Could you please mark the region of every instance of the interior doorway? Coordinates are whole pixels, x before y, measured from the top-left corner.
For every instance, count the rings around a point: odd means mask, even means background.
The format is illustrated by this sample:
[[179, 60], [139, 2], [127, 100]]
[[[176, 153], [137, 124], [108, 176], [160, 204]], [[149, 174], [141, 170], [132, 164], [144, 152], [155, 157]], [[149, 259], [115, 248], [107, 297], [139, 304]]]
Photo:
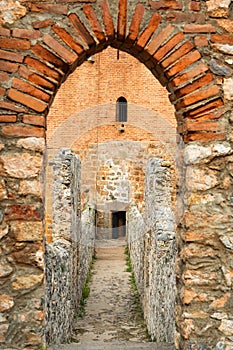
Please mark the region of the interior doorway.
[[113, 212], [112, 213], [112, 238], [115, 239], [122, 238], [126, 236], [126, 211], [115, 211]]

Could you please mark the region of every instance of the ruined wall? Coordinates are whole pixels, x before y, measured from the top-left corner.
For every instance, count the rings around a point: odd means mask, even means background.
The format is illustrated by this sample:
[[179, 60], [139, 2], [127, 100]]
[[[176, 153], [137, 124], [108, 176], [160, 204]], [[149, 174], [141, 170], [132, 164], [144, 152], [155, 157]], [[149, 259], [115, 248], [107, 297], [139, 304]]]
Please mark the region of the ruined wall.
[[47, 343], [60, 343], [68, 341], [71, 335], [74, 319], [78, 309], [82, 291], [92, 257], [94, 244], [92, 232], [84, 226], [82, 228], [81, 221], [80, 194], [80, 162], [76, 156], [68, 149], [62, 149], [59, 153], [49, 165], [53, 170], [52, 188], [53, 206], [53, 216], [52, 225], [53, 243], [46, 243], [45, 250], [45, 261], [46, 293], [45, 297], [46, 313], [46, 326], [45, 333]]
[[128, 242], [131, 260], [142, 305], [145, 319], [149, 333], [152, 339], [161, 342], [174, 342], [175, 321], [174, 318], [176, 291], [175, 268], [175, 263], [177, 251], [175, 236], [175, 220], [172, 208], [172, 194], [174, 183], [172, 176], [171, 163], [160, 158], [151, 158], [148, 162], [146, 171], [145, 190], [145, 209], [143, 213], [139, 211], [135, 205], [131, 207], [128, 215], [129, 219], [128, 232]]

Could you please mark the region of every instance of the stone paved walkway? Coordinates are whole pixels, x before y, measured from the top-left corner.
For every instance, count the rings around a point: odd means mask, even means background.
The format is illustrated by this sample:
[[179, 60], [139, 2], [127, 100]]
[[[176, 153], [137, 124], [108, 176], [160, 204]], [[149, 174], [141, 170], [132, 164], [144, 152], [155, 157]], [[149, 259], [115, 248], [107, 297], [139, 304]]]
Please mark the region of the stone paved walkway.
[[131, 284], [129, 280], [130, 273], [126, 271], [126, 257], [124, 253], [125, 247], [125, 242], [120, 240], [112, 240], [108, 241], [98, 241], [96, 247], [97, 259], [94, 265], [92, 280], [90, 284], [91, 291], [86, 304], [85, 311], [85, 315], [82, 319], [78, 319], [76, 324], [74, 336], [78, 343], [68, 345], [51, 347], [51, 349], [68, 350], [124, 350], [148, 349], [153, 350], [172, 350], [175, 348], [169, 344], [156, 344], [149, 341], [145, 326], [141, 314], [138, 310], [138, 306], [136, 302]]

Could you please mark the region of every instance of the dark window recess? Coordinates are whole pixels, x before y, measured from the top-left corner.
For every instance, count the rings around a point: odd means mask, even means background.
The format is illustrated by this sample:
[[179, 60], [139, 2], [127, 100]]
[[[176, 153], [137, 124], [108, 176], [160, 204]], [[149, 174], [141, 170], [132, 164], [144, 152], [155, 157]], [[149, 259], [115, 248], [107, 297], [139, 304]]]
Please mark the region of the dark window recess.
[[116, 121], [119, 122], [126, 122], [127, 120], [127, 100], [123, 97], [119, 97], [117, 101], [117, 106], [116, 104], [117, 109], [116, 114]]
[[126, 212], [124, 211], [118, 211], [116, 212], [112, 212], [112, 238], [115, 239], [126, 236]]

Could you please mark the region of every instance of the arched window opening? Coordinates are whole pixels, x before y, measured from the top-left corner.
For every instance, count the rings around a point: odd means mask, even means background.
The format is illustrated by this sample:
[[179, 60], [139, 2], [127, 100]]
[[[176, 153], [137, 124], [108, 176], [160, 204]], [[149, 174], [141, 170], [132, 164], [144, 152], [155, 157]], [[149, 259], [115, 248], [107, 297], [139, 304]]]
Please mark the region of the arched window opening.
[[116, 121], [119, 122], [127, 122], [127, 100], [123, 97], [122, 96], [117, 99], [117, 104]]

